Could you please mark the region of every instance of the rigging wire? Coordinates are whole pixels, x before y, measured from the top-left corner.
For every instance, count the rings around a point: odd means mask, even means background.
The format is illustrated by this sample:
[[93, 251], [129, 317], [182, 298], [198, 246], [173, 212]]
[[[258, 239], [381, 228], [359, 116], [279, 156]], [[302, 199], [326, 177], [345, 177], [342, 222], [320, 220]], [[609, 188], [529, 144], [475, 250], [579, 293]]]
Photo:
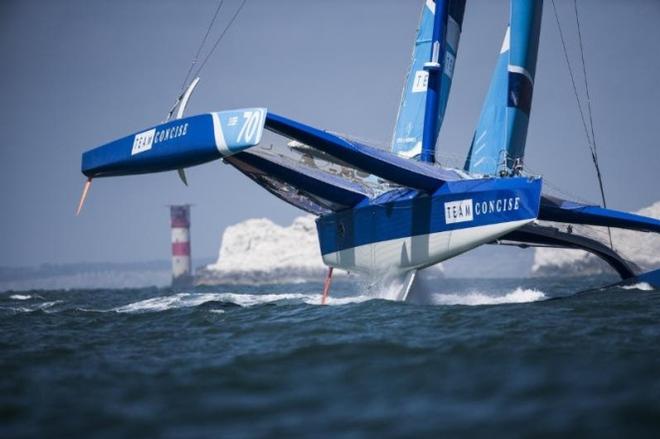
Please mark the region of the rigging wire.
[[580, 115], [583, 126], [585, 133], [590, 149], [591, 149], [591, 141], [586, 121], [580, 100], [575, 81], [575, 77], [570, 61], [568, 57], [568, 51], [565, 42], [563, 31], [560, 23], [556, 6], [555, 1], [556, 0], [552, 0], [554, 14], [558, 28], [562, 45], [563, 47], [563, 52], [570, 76], [574, 94], [577, 102]]
[[[587, 104], [587, 111], [591, 132], [592, 152], [592, 156], [596, 171], [602, 200], [604, 208], [607, 208], [606, 198], [604, 190], [603, 181], [598, 159], [597, 147], [594, 129], [588, 79], [585, 62], [580, 20], [577, 4], [577, 0], [574, 0], [574, 9], [577, 27], [579, 46], [580, 50], [583, 73]], [[613, 250], [614, 248], [612, 240], [611, 229], [607, 228], [610, 242], [610, 246]]]
[[201, 64], [196, 71], [193, 77], [197, 77], [208, 61], [214, 52], [225, 35], [231, 27], [235, 21], [241, 11], [247, 2], [247, 0], [242, 0], [242, 2], [235, 12], [234, 14], [217, 39], [209, 52], [206, 56]]
[[[589, 129], [575, 81], [575, 76], [570, 61], [563, 31], [560, 22], [556, 5], [555, 0], [552, 0], [553, 10], [561, 41], [565, 60], [569, 71], [572, 86], [578, 107], [585, 134], [596, 171], [603, 207], [607, 208], [602, 177], [599, 165], [594, 133], [593, 122], [591, 111], [590, 99], [584, 59], [583, 47], [576, 0], [574, 0], [574, 6], [578, 28], [578, 33], [582, 63], [587, 97], [587, 108], [589, 112]], [[610, 237], [610, 246], [613, 250], [613, 243], [611, 237], [611, 232], [608, 227], [608, 233]]]
[[597, 159], [597, 148], [596, 144], [592, 114], [590, 94], [585, 61], [581, 28], [577, 4], [577, 0], [574, 0], [574, 9], [577, 27], [579, 47], [580, 51], [583, 74], [587, 104], [587, 114], [589, 118], [589, 122], [591, 133], [591, 140], [596, 157]]
[[190, 76], [206, 43], [219, 14], [220, 10], [224, 4], [224, 0], [220, 0], [212, 19], [199, 46], [184, 80], [181, 91], [168, 113], [166, 120], [170, 120], [175, 110], [180, 103], [185, 93], [185, 89], [189, 79], [198, 77], [200, 73], [221, 41], [232, 25], [245, 5], [248, 0], [243, 0], [239, 7], [234, 13], [232, 17], [219, 36], [216, 40], [214, 44], [192, 76]]
[[212, 19], [208, 27], [193, 59], [181, 87], [182, 91], [184, 90], [187, 84], [191, 74], [198, 60], [202, 50], [205, 44], [218, 16], [219, 12], [223, 5], [224, 0], [220, 0]]

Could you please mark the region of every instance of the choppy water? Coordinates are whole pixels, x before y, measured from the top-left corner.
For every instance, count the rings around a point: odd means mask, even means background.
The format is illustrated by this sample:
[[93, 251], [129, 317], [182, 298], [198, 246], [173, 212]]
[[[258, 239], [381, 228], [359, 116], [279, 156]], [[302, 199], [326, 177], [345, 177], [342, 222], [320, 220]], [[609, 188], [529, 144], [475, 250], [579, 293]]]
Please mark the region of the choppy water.
[[178, 293], [163, 289], [0, 292], [0, 436], [71, 437], [293, 437], [404, 436], [413, 437], [464, 436], [535, 436], [540, 434], [657, 437], [660, 430], [660, 293], [643, 284], [628, 289], [610, 288], [574, 295], [595, 280], [520, 280], [445, 281], [431, 287], [432, 293], [417, 294], [413, 303], [396, 303], [361, 293], [361, 285], [335, 283], [330, 306], [319, 306], [321, 284], [200, 288]]

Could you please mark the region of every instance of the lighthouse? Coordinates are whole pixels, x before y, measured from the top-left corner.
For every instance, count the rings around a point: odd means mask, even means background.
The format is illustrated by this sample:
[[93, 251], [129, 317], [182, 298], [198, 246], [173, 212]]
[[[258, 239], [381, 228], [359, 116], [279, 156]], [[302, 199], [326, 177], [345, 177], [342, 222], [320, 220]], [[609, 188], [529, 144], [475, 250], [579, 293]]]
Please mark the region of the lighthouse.
[[193, 282], [191, 260], [190, 230], [190, 205], [170, 205], [171, 227], [172, 257], [172, 287], [177, 288], [192, 286]]

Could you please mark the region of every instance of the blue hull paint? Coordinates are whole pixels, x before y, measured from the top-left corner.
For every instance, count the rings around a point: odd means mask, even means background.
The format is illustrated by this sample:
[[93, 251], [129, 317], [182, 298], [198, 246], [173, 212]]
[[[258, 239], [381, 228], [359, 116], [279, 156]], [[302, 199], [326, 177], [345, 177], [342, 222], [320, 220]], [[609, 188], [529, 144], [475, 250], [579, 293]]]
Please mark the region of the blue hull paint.
[[354, 167], [401, 185], [425, 191], [430, 193], [435, 191], [446, 181], [457, 180], [461, 178], [455, 171], [405, 159], [380, 149], [348, 140], [333, 134], [276, 114], [269, 112], [266, 118], [266, 128], [285, 137], [291, 138], [317, 149], [349, 164]]
[[431, 195], [415, 190], [395, 190], [364, 202], [352, 209], [322, 216], [317, 221], [317, 226], [321, 250], [324, 255], [363, 245], [400, 238], [537, 218], [539, 209], [542, 179], [514, 178], [506, 179], [482, 179], [447, 182], [441, 188]]
[[[647, 283], [656, 289], [660, 289], [660, 269], [659, 269], [639, 275], [633, 281], [639, 282], [643, 282]], [[635, 283], [633, 282], [627, 282], [630, 283]]]
[[[221, 158], [221, 155], [216, 146], [214, 135], [212, 118], [211, 114], [203, 114], [165, 123], [122, 138], [83, 153], [81, 167], [84, 175], [94, 178], [159, 172], [193, 166]], [[137, 137], [150, 133], [144, 148], [136, 150]], [[165, 132], [166, 136], [160, 134]]]
[[554, 197], [544, 196], [542, 200], [539, 219], [558, 222], [578, 224], [584, 224], [607, 227], [614, 227], [640, 231], [660, 233], [660, 220], [620, 211], [604, 208], [597, 206], [591, 206], [561, 199]]
[[169, 121], [111, 142], [83, 153], [81, 167], [82, 173], [89, 178], [129, 175], [160, 172], [186, 168], [233, 155], [260, 143], [265, 122], [266, 108], [246, 108], [198, 115]]

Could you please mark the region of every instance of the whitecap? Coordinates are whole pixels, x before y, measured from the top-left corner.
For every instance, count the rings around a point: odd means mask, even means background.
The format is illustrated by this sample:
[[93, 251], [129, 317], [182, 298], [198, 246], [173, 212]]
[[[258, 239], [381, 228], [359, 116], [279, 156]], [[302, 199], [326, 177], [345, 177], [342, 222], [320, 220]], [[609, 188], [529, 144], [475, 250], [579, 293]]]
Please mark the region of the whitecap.
[[[326, 303], [329, 305], [344, 305], [354, 303], [359, 303], [371, 300], [377, 299], [377, 297], [370, 296], [366, 295], [358, 295], [360, 296], [336, 297], [329, 296]], [[311, 300], [305, 302], [311, 304], [321, 304], [322, 295], [318, 295]]]
[[114, 311], [119, 312], [151, 312], [164, 311], [169, 309], [196, 306], [209, 301], [217, 300], [215, 294], [200, 294], [180, 293], [175, 295], [155, 297], [136, 302], [123, 306], [115, 308]]
[[28, 295], [15, 294], [13, 295], [12, 295], [8, 298], [15, 300], [19, 300], [23, 301], [24, 300], [28, 300], [32, 298], [32, 296]]
[[[112, 311], [123, 313], [152, 312], [158, 312], [172, 309], [194, 307], [209, 302], [219, 302], [230, 303], [245, 307], [249, 307], [262, 304], [282, 302], [293, 302], [317, 305], [321, 303], [321, 294], [283, 293], [259, 294], [217, 293], [180, 293], [174, 295], [154, 297], [115, 308]], [[362, 295], [347, 297], [329, 297], [327, 303], [331, 305], [342, 305], [352, 303], [358, 303], [374, 299], [374, 297]]]
[[[5, 308], [14, 312], [19, 313], [28, 313], [40, 310], [46, 312], [53, 312], [49, 311], [52, 307], [63, 302], [62, 300], [57, 300], [55, 301], [45, 302], [25, 307], [15, 307]], [[22, 299], [15, 299], [18, 300], [24, 300]]]
[[464, 293], [449, 293], [451, 294], [440, 293], [432, 294], [431, 299], [433, 304], [442, 305], [467, 305], [471, 306], [480, 305], [494, 305], [516, 303], [525, 303], [534, 302], [547, 299], [547, 296], [541, 291], [534, 289], [524, 289], [519, 287], [512, 291], [502, 295], [487, 294], [476, 291], [472, 291]]
[[61, 300], [57, 300], [55, 301], [45, 302], [37, 305], [35, 309], [45, 310], [51, 308], [56, 305], [64, 302]]
[[249, 294], [221, 293], [181, 293], [173, 295], [156, 297], [140, 301], [113, 309], [118, 312], [156, 312], [179, 308], [194, 307], [211, 301], [232, 303], [242, 306], [249, 306], [285, 300], [299, 300], [303, 301], [309, 296], [302, 294], [265, 294], [261, 295]]
[[644, 282], [639, 282], [639, 283], [628, 285], [624, 285], [620, 288], [627, 290], [634, 290], [649, 291], [653, 291], [654, 287], [648, 283]]

